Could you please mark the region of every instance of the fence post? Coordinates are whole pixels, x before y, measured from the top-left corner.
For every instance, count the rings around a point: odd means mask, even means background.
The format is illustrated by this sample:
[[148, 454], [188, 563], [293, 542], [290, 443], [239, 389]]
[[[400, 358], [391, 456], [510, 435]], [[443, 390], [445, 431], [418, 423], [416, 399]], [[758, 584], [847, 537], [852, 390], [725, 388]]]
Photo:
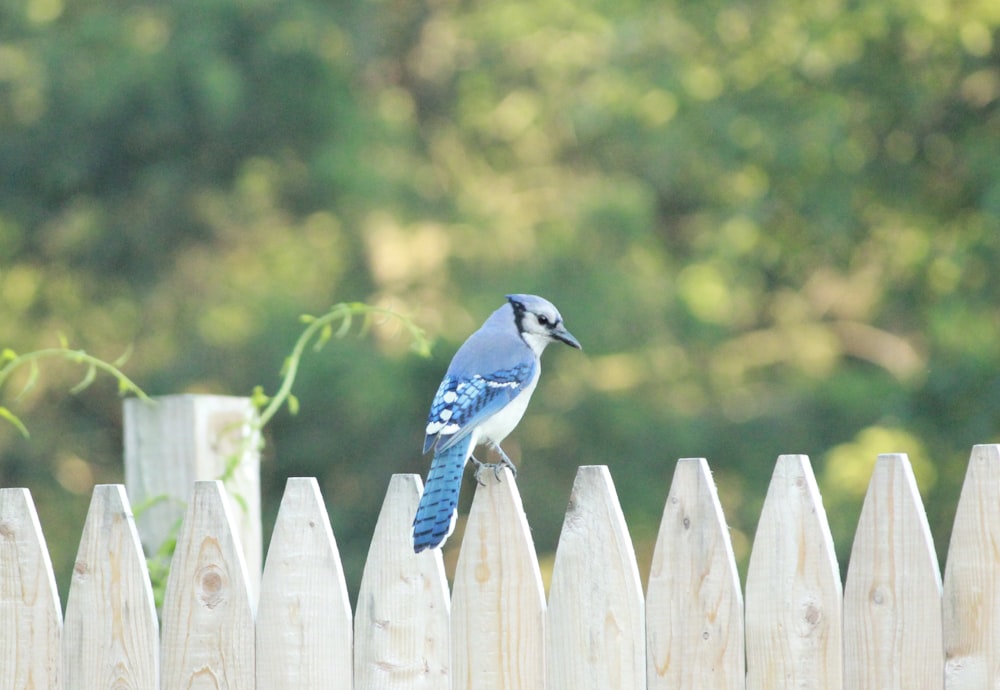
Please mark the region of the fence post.
[[133, 398], [124, 400], [124, 445], [126, 489], [130, 502], [136, 511], [136, 523], [146, 554], [154, 554], [175, 529], [185, 511], [195, 481], [224, 479], [229, 505], [248, 570], [248, 587], [252, 602], [256, 604], [262, 568], [259, 454], [258, 434], [251, 423], [256, 412], [249, 398], [211, 395], [174, 395], [155, 398], [155, 405]]

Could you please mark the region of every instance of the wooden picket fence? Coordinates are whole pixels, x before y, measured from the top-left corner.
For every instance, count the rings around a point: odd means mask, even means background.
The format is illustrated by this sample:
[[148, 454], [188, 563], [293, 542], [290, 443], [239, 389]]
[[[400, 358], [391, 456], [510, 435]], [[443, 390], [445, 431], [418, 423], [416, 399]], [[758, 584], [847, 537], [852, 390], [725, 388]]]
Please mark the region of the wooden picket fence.
[[63, 617], [37, 512], [26, 489], [0, 489], [0, 688], [7, 689], [353, 689], [530, 690], [802, 689], [889, 690], [1000, 688], [1000, 445], [974, 447], [954, 524], [943, 585], [921, 500], [906, 455], [879, 455], [861, 514], [843, 590], [827, 520], [808, 458], [797, 454], [778, 457], [761, 516], [748, 568], [744, 600], [723, 513], [705, 460], [680, 459], [669, 491], [644, 596], [631, 541], [608, 469], [602, 466], [580, 467], [572, 490], [546, 601], [534, 547], [512, 475], [476, 488], [450, 593], [440, 551], [413, 554], [409, 529], [421, 488], [417, 475], [393, 475], [375, 531], [353, 615], [336, 544], [315, 479], [288, 479], [255, 602], [222, 484], [197, 481], [180, 533], [159, 621], [137, 531], [123, 486], [96, 486], [81, 541]]

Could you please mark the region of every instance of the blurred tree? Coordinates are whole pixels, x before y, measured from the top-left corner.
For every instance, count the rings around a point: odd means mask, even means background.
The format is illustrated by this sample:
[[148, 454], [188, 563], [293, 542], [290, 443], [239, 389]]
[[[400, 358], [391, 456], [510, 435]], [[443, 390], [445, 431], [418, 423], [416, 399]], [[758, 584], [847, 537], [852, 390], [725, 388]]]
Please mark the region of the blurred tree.
[[[990, 269], [1000, 258], [1000, 10], [992, 3], [627, 2], [341, 2], [232, 0], [113, 3], [8, 0], [0, 5], [0, 343], [20, 351], [44, 346], [62, 334], [106, 359], [135, 344], [129, 372], [147, 392], [249, 393], [255, 383], [271, 388], [297, 329], [296, 316], [357, 298], [396, 307], [441, 338], [432, 361], [415, 360], [391, 331], [375, 330], [376, 347], [349, 341], [304, 364], [300, 416], [274, 420], [264, 500], [275, 511], [284, 476], [320, 475], [353, 590], [390, 472], [424, 472], [418, 450], [425, 409], [453, 349], [509, 291], [535, 291], [554, 300], [586, 348], [586, 358], [550, 357], [546, 379], [508, 450], [524, 461], [519, 483], [540, 551], [554, 548], [574, 470], [580, 464], [609, 463], [641, 554], [654, 537], [676, 457], [709, 457], [740, 557], [745, 558], [775, 455], [808, 452], [817, 466], [841, 557], [846, 559], [866, 477], [878, 451], [907, 451], [933, 470], [918, 475], [942, 559], [969, 446], [998, 439], [1000, 288]], [[62, 577], [67, 577], [91, 484], [120, 478], [120, 405], [109, 385], [68, 400], [58, 374], [11, 407], [38, 431], [30, 445], [0, 426], [0, 484], [31, 486]]]

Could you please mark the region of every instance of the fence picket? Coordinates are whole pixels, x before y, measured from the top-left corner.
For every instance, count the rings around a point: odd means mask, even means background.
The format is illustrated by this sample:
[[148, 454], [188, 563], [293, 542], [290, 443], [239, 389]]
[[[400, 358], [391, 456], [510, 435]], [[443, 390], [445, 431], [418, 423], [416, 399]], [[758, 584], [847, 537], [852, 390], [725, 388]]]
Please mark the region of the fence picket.
[[905, 454], [885, 454], [878, 457], [863, 505], [851, 554], [844, 592], [845, 687], [860, 690], [939, 690], [943, 688], [942, 585], [930, 531], [909, 461]]
[[504, 468], [498, 481], [486, 472], [484, 485], [478, 486], [468, 518], [463, 542], [456, 568], [452, 599], [452, 661], [454, 690], [538, 690], [544, 687], [544, 624], [545, 606], [543, 586], [532, 539], [512, 473]]
[[256, 625], [257, 681], [260, 688], [294, 688], [298, 690], [349, 690], [352, 686], [352, 617], [347, 588], [339, 553], [317, 481], [313, 478], [288, 478], [276, 520], [261, 581], [261, 591]]
[[585, 466], [578, 469], [558, 545], [550, 587], [546, 629], [547, 639], [547, 690], [619, 689], [642, 690], [646, 685], [644, 600], [634, 549], [608, 468], [604, 466]]
[[963, 690], [977, 688], [1000, 688], [1000, 545], [1000, 445], [978, 445], [973, 448], [958, 505], [949, 548], [944, 580], [944, 640], [946, 657], [945, 678], [947, 690]]
[[418, 554], [413, 553], [411, 526], [421, 492], [419, 475], [399, 474], [392, 476], [374, 532], [360, 586], [355, 621], [355, 690], [447, 690], [451, 687], [450, 608], [448, 585], [440, 549], [431, 549]]
[[29, 491], [23, 488], [0, 489], [0, 688], [15, 690], [57, 690], [60, 686], [60, 639], [62, 623], [61, 608], [48, 550]]
[[676, 466], [654, 551], [647, 591], [646, 613], [648, 690], [685, 689], [702, 690], [743, 688], [745, 683], [743, 605], [739, 580], [729, 534], [707, 462], [700, 459], [680, 459]]
[[199, 687], [209, 687], [221, 690], [253, 690], [255, 686], [255, 652], [253, 611], [248, 591], [245, 561], [227, 507], [227, 501], [220, 481], [197, 481], [188, 505], [171, 566], [163, 605], [162, 662], [161, 670], [163, 690], [178, 690]]
[[750, 557], [746, 582], [746, 610], [747, 690], [842, 690], [842, 586], [832, 538], [817, 485], [808, 458], [803, 455], [783, 455], [778, 458], [764, 503]]
[[153, 595], [141, 545], [125, 490], [123, 485], [100, 485], [95, 487], [84, 526], [67, 601], [63, 634], [63, 690], [103, 690], [107, 688], [128, 688], [132, 690], [159, 690], [159, 631]]

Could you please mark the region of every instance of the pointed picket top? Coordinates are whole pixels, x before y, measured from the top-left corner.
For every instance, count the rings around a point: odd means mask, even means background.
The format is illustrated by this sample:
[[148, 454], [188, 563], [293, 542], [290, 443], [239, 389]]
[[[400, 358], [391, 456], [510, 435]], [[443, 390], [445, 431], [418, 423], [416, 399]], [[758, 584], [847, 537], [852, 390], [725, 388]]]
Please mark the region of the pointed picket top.
[[28, 490], [23, 488], [0, 489], [0, 688], [15, 690], [33, 690], [59, 687], [60, 659], [61, 608], [48, 551], [35, 508]]
[[633, 546], [607, 466], [583, 466], [578, 469], [557, 548], [550, 587], [546, 629], [547, 641], [547, 689], [584, 690], [590, 688], [626, 688], [638, 690], [646, 685], [644, 599]]
[[842, 690], [842, 586], [832, 538], [817, 485], [807, 455], [782, 455], [777, 460], [759, 521], [747, 572], [745, 601], [748, 690], [812, 689], [817, 690]]
[[159, 630], [153, 594], [142, 548], [130, 506], [123, 485], [98, 485], [94, 489], [83, 531], [68, 595], [63, 636], [63, 690], [102, 690], [106, 688], [128, 688], [138, 690], [159, 690]]
[[648, 688], [652, 690], [670, 689], [697, 690], [734, 689], [744, 687], [744, 641], [742, 596], [729, 533], [707, 462], [699, 458], [678, 460], [669, 492], [653, 556], [648, 586], [646, 611]]
[[360, 587], [355, 622], [355, 690], [447, 690], [451, 687], [450, 608], [448, 585], [440, 549], [429, 549], [415, 555], [412, 539], [412, 524], [422, 490], [420, 476], [413, 474], [397, 474], [392, 476], [373, 535]]
[[543, 586], [532, 539], [512, 473], [505, 468], [496, 480], [491, 473], [483, 473], [484, 484], [477, 487], [456, 568], [452, 600], [453, 690], [537, 690], [544, 687], [544, 623], [545, 607]]
[[335, 690], [350, 690], [352, 671], [352, 630], [350, 602], [338, 549], [317, 481], [313, 478], [288, 478], [279, 508], [262, 576], [256, 628], [258, 687]]
[[943, 687], [944, 667], [942, 632], [942, 584], [930, 531], [909, 460], [905, 454], [885, 454], [878, 457], [862, 509], [851, 554], [844, 594], [844, 687], [860, 690], [939, 690]]
[[236, 690], [255, 687], [255, 651], [253, 610], [248, 591], [245, 561], [229, 513], [222, 483], [218, 481], [199, 481], [194, 483], [194, 493], [190, 500], [177, 542], [166, 587], [163, 614], [161, 672], [163, 690], [178, 690], [204, 686], [226, 690]]
[[949, 548], [944, 580], [944, 634], [946, 687], [950, 690], [991, 687], [1000, 677], [1000, 545], [1000, 445], [978, 445], [973, 448], [958, 505]]

